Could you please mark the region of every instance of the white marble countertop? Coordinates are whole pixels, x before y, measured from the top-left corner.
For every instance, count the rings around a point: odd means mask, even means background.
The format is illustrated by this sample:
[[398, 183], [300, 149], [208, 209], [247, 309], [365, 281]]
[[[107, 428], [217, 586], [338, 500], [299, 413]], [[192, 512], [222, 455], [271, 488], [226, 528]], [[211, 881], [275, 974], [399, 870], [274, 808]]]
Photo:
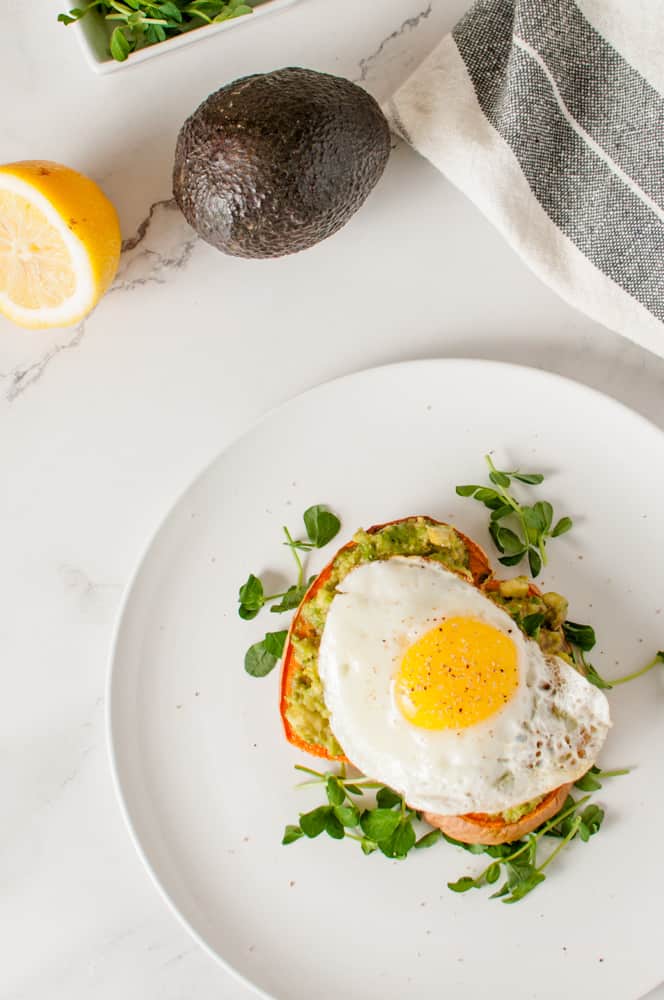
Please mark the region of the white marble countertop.
[[302, 255], [264, 263], [226, 258], [195, 238], [169, 200], [174, 139], [182, 121], [208, 93], [234, 77], [296, 63], [349, 76], [383, 99], [467, 7], [465, 0], [301, 1], [286, 12], [102, 79], [89, 73], [73, 35], [55, 22], [57, 0], [5, 5], [0, 59], [3, 101], [0, 161], [47, 157], [79, 168], [97, 180], [118, 206], [127, 248], [114, 289], [79, 329], [27, 334], [0, 320], [0, 463], [3, 471], [0, 647], [3, 661], [1, 915], [3, 942], [0, 994], [4, 1000], [158, 1000], [248, 998], [250, 993], [203, 953], [169, 912], [143, 870], [123, 824], [110, 781], [104, 733], [104, 688], [111, 631], [121, 594], [148, 534], [196, 472], [269, 406], [332, 376], [395, 360], [433, 356], [466, 356], [505, 359], [563, 373], [615, 396], [664, 428], [664, 362], [574, 312], [532, 276], [469, 202], [405, 145], [397, 144], [383, 179], [361, 212], [339, 234]]

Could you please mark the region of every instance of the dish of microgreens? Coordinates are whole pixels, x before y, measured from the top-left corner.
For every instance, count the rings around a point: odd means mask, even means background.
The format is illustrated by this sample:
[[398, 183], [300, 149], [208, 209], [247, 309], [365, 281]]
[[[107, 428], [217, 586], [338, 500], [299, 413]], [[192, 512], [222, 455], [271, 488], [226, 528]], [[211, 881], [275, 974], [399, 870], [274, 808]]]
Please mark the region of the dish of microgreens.
[[[89, 0], [77, 6], [62, 10], [56, 17], [64, 26], [77, 25], [83, 28], [87, 54], [95, 69], [104, 71], [125, 62], [134, 54], [133, 62], [148, 55], [165, 52], [185, 42], [208, 36], [216, 30], [230, 26], [239, 18], [260, 16], [288, 5], [292, 0], [191, 0], [95, 0]], [[209, 29], [201, 34], [198, 29]]]
[[[454, 996], [475, 997], [489, 974], [514, 992], [546, 962], [549, 995], [602, 988], [604, 997], [638, 996], [662, 976], [654, 932], [664, 872], [656, 855], [648, 867], [648, 888], [638, 890], [624, 863], [625, 851], [642, 829], [643, 809], [654, 824], [660, 820], [664, 644], [661, 601], [664, 573], [651, 542], [659, 520], [656, 461], [664, 457], [661, 433], [611, 400], [541, 372], [481, 362], [437, 361], [389, 367], [340, 380], [306, 394], [278, 410], [218, 458], [178, 503], [151, 544], [128, 596], [118, 631], [110, 689], [111, 742], [120, 794], [139, 849], [160, 886], [193, 933], [218, 957], [271, 996], [424, 996], [453, 968]], [[620, 449], [620, 463], [577, 432], [579, 424], [611, 426], [611, 448]], [[639, 961], [623, 968], [618, 959], [626, 906]], [[346, 958], [330, 967], [327, 928], [334, 927], [334, 951]], [[274, 936], [274, 916], [293, 933]], [[466, 419], [469, 397], [483, 401]]]

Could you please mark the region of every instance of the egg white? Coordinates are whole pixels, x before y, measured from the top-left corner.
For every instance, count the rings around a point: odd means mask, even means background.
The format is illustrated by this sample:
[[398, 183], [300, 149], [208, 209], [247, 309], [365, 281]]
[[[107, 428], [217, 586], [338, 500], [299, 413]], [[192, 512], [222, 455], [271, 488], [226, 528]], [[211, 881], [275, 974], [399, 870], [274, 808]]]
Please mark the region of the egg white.
[[[508, 614], [473, 586], [438, 563], [417, 557], [395, 557], [358, 566], [342, 582], [328, 612], [319, 653], [319, 671], [334, 733], [349, 760], [364, 773], [399, 791], [413, 808], [444, 814], [496, 813], [528, 801], [582, 775], [595, 761], [611, 724], [607, 697], [558, 656], [545, 656], [537, 643], [523, 635]], [[425, 730], [406, 720], [394, 699], [394, 683], [405, 649], [445, 618], [453, 616], [475, 617], [508, 635], [517, 647], [519, 684], [509, 702], [492, 716], [465, 729]]]

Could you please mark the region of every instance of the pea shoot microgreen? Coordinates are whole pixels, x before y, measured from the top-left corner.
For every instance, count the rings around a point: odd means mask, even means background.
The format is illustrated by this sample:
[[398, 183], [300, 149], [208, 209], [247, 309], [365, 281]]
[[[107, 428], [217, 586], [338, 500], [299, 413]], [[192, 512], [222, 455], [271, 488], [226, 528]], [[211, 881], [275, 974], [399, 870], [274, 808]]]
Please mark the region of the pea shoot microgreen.
[[612, 687], [626, 683], [638, 678], [647, 673], [659, 664], [664, 664], [664, 650], [659, 650], [652, 659], [643, 667], [619, 678], [611, 680], [610, 685]]
[[252, 13], [252, 6], [242, 0], [90, 0], [85, 4], [58, 15], [58, 21], [66, 25], [74, 23], [96, 9], [110, 25], [115, 24], [109, 42], [110, 55], [117, 61], [125, 61], [133, 51], [165, 40], [206, 24], [218, 23]]
[[625, 775], [631, 772], [631, 768], [626, 768], [603, 771], [594, 764], [582, 777], [575, 782], [575, 787], [580, 790], [592, 792], [601, 789], [602, 785], [599, 779]]
[[264, 639], [250, 646], [246, 653], [244, 662], [246, 672], [255, 677], [262, 677], [268, 675], [282, 656], [288, 632], [286, 629], [275, 632], [269, 632], [265, 634]]
[[547, 564], [546, 543], [548, 539], [557, 537], [572, 529], [573, 523], [569, 517], [562, 517], [554, 525], [554, 513], [552, 505], [546, 501], [538, 501], [531, 506], [521, 504], [509, 490], [513, 481], [532, 486], [542, 484], [544, 476], [538, 473], [524, 473], [518, 470], [507, 472], [496, 468], [490, 456], [486, 454], [485, 459], [489, 469], [489, 479], [495, 488], [478, 485], [461, 485], [456, 487], [456, 493], [460, 496], [474, 498], [490, 510], [489, 532], [496, 547], [501, 554], [498, 562], [507, 566], [515, 566], [527, 557], [532, 577], [538, 576], [542, 567]]
[[[379, 852], [391, 859], [404, 860], [412, 849], [429, 848], [442, 840], [471, 854], [484, 854], [492, 860], [477, 876], [463, 876], [447, 885], [450, 890], [458, 893], [495, 884], [503, 876], [505, 881], [489, 898], [501, 898], [504, 903], [514, 903], [523, 898], [546, 879], [544, 871], [569, 842], [577, 838], [585, 843], [600, 830], [605, 814], [600, 806], [590, 802], [592, 792], [602, 787], [599, 778], [608, 778], [629, 773], [629, 769], [602, 771], [594, 765], [575, 785], [588, 793], [577, 799], [569, 794], [558, 813], [523, 839], [511, 843], [496, 845], [464, 844], [442, 833], [439, 829], [427, 827], [418, 812], [407, 805], [403, 797], [391, 788], [363, 777], [347, 777], [344, 765], [337, 771], [318, 771], [297, 765], [295, 769], [310, 776], [300, 787], [318, 786], [324, 788], [327, 802], [299, 815], [299, 823], [286, 825], [281, 844], [288, 845], [302, 838], [314, 839], [325, 833], [333, 839], [350, 839], [358, 842], [364, 854]], [[538, 864], [538, 845], [544, 836], [558, 839], [560, 843]], [[375, 791], [373, 802], [366, 796]]]
[[[540, 485], [545, 479], [541, 473], [524, 473], [519, 470], [507, 471], [497, 469], [490, 455], [485, 455], [492, 487], [471, 484], [456, 486], [456, 493], [463, 497], [472, 497], [490, 510], [489, 532], [496, 547], [501, 554], [498, 561], [505, 566], [515, 566], [527, 557], [532, 576], [536, 578], [547, 563], [546, 543], [548, 539], [558, 537], [573, 528], [573, 521], [565, 515], [554, 523], [553, 505], [545, 501], [538, 501], [531, 506], [521, 504], [510, 491], [513, 481], [530, 486]], [[658, 651], [653, 659], [643, 667], [615, 680], [606, 680], [584, 657], [596, 644], [595, 632], [591, 626], [565, 621], [562, 626], [576, 666], [589, 682], [601, 689], [607, 690], [642, 676], [664, 661], [664, 651]], [[536, 639], [545, 616], [540, 613], [534, 613], [524, 617], [519, 623], [526, 635]]]
[[568, 642], [576, 646], [583, 651], [589, 651], [596, 645], [596, 636], [593, 628], [587, 625], [583, 625], [570, 621], [563, 622], [563, 632]]
[[251, 573], [247, 580], [239, 589], [239, 616], [245, 620], [252, 620], [266, 604], [272, 601], [279, 601], [270, 608], [271, 612], [280, 613], [297, 608], [315, 576], [310, 577], [306, 582], [291, 585], [285, 591], [265, 596], [262, 580]]
[[321, 548], [334, 538], [340, 529], [340, 520], [322, 505], [316, 505], [309, 508], [304, 512], [303, 517], [305, 528], [309, 541], [292, 543], [298, 548], [306, 550], [314, 548]]
[[[419, 814], [406, 806], [402, 796], [388, 787], [365, 778], [347, 778], [343, 767], [340, 771], [319, 772], [297, 765], [296, 769], [313, 776], [313, 780], [304, 781], [305, 786], [315, 785], [324, 786], [327, 803], [300, 814], [299, 823], [287, 825], [281, 842], [288, 845], [301, 837], [315, 838], [325, 833], [334, 839], [348, 838], [359, 843], [364, 855], [378, 851], [392, 859], [404, 859], [413, 847], [430, 845], [418, 842], [414, 823], [419, 820]], [[369, 791], [375, 791], [375, 805], [364, 806], [364, 798]]]
[[[305, 579], [304, 566], [300, 553], [323, 547], [336, 536], [341, 526], [339, 519], [323, 505], [318, 504], [307, 508], [302, 516], [307, 539], [294, 539], [286, 525], [282, 529], [286, 539], [284, 543], [292, 553], [298, 570], [297, 581], [282, 592], [267, 595], [262, 580], [252, 572], [239, 589], [238, 598], [239, 603], [238, 614], [243, 620], [253, 620], [261, 609], [271, 603], [270, 612], [281, 613], [293, 610], [298, 607], [315, 576]], [[252, 645], [245, 655], [245, 669], [251, 676], [262, 677], [270, 673], [282, 655], [287, 635], [287, 630], [266, 633], [264, 639]]]
[[623, 676], [609, 681], [602, 677], [596, 669], [585, 659], [585, 653], [593, 649], [596, 644], [596, 638], [594, 630], [591, 626], [565, 621], [562, 626], [564, 634], [570, 645], [574, 662], [577, 667], [590, 683], [601, 689], [608, 690], [641, 677], [650, 671], [659, 664], [664, 664], [664, 650], [659, 650], [651, 660], [644, 666]]

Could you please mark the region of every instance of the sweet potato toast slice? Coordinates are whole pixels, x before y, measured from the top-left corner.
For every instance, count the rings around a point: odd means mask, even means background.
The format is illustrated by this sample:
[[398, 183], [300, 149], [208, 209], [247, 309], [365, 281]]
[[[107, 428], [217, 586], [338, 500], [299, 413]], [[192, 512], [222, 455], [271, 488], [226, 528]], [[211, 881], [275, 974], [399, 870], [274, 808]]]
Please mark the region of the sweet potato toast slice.
[[432, 826], [439, 829], [448, 836], [464, 843], [473, 844], [494, 845], [512, 842], [519, 839], [536, 828], [556, 814], [562, 807], [573, 784], [567, 783], [548, 793], [532, 810], [513, 822], [507, 822], [503, 818], [479, 813], [471, 813], [464, 815], [441, 815], [427, 812], [423, 813], [424, 820]]
[[[513, 822], [506, 822], [503, 818], [480, 813], [455, 816], [424, 813], [423, 817], [432, 826], [438, 828], [452, 838], [466, 843], [499, 844], [517, 840], [549, 819], [561, 808], [572, 784], [564, 784], [548, 793], [530, 812]], [[292, 640], [293, 636], [305, 638], [312, 632], [301, 616], [302, 610], [329, 578], [338, 555], [357, 544], [351, 540], [339, 550], [311, 584], [295, 614], [290, 627], [283, 659], [280, 694], [280, 711], [286, 737], [291, 744], [317, 757], [350, 763], [344, 754], [334, 755], [321, 745], [303, 740], [291, 727], [286, 714], [293, 679], [299, 667]], [[475, 585], [487, 590], [497, 590], [502, 582], [494, 578], [488, 558], [481, 547], [455, 528], [466, 547], [469, 557], [469, 567]], [[388, 526], [418, 519], [415, 515], [370, 527], [366, 533], [375, 533]], [[541, 596], [541, 590], [533, 583], [529, 583], [528, 596]], [[446, 524], [426, 516], [428, 522], [439, 525]]]
[[[280, 710], [286, 738], [289, 742], [312, 755], [332, 760], [348, 761], [343, 754], [333, 755], [323, 746], [305, 741], [294, 731], [287, 718], [286, 712], [294, 676], [299, 668], [291, 637], [304, 638], [311, 634], [308, 625], [303, 621], [301, 613], [303, 608], [316, 594], [329, 578], [335, 561], [339, 553], [352, 548], [357, 544], [351, 540], [339, 550], [311, 584], [295, 614], [290, 627], [284, 654], [281, 677], [280, 700]], [[463, 541], [469, 556], [469, 568], [474, 582], [477, 586], [491, 576], [492, 572], [488, 559], [482, 548], [455, 528], [456, 532]], [[423, 515], [414, 515], [377, 525], [367, 529], [367, 533], [374, 534], [391, 525], [416, 520], [420, 517], [433, 524], [446, 526], [445, 523]]]

